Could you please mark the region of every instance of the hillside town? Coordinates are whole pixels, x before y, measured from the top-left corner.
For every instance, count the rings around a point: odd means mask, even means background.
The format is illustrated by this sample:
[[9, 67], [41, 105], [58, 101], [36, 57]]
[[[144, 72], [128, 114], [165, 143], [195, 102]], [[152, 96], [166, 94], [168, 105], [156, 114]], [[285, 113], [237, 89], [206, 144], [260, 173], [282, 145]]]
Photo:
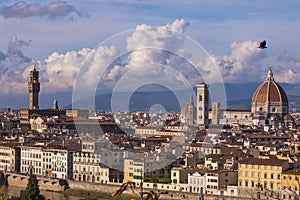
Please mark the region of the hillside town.
[[129, 182], [135, 182], [136, 186], [144, 189], [195, 194], [201, 199], [211, 195], [256, 199], [299, 199], [300, 191], [300, 139], [299, 123], [300, 114], [296, 112], [291, 113], [287, 96], [281, 86], [274, 79], [271, 67], [264, 81], [253, 94], [251, 110], [231, 110], [222, 108], [222, 102], [209, 102], [209, 86], [205, 83], [197, 83], [195, 95], [191, 94], [190, 99], [182, 109], [180, 113], [154, 112], [97, 112], [93, 110], [77, 109], [59, 109], [57, 100], [50, 109], [39, 109], [39, 93], [40, 89], [39, 72], [35, 68], [30, 72], [28, 85], [29, 99], [29, 108], [16, 110], [10, 109], [2, 109], [0, 116], [1, 127], [0, 136], [0, 170], [8, 176], [27, 175], [34, 174], [40, 178], [50, 178], [58, 180], [72, 181], [103, 185], [113, 184], [118, 185]]

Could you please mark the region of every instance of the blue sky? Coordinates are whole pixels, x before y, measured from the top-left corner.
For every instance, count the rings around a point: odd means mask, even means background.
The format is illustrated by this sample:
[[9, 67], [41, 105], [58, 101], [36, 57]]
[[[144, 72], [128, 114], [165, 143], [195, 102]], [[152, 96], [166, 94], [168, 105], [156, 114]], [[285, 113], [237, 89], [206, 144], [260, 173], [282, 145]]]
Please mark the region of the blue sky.
[[[184, 34], [192, 38], [205, 48], [211, 58], [218, 66], [225, 82], [262, 82], [270, 65], [274, 68], [275, 79], [280, 82], [299, 83], [300, 73], [300, 42], [298, 38], [300, 34], [300, 2], [295, 0], [285, 1], [234, 0], [230, 1], [210, 0], [165, 1], [157, 0], [68, 0], [63, 2], [55, 1], [15, 1], [7, 0], [0, 2], [0, 25], [1, 29], [0, 44], [0, 63], [1, 69], [0, 86], [0, 92], [5, 93], [10, 92], [13, 86], [16, 93], [26, 92], [26, 84], [28, 77], [28, 72], [32, 66], [32, 60], [41, 63], [40, 69], [44, 74], [40, 76], [49, 90], [67, 90], [72, 89], [73, 82], [76, 75], [76, 71], [82, 60], [81, 56], [87, 55], [89, 51], [111, 36], [127, 30], [134, 29], [143, 23], [152, 27], [165, 26], [181, 19], [190, 25], [184, 28]], [[256, 49], [257, 44], [265, 38], [268, 48], [261, 52]], [[120, 75], [120, 69], [117, 67], [107, 74], [111, 75], [116, 74]], [[55, 84], [59, 79], [67, 81], [61, 84]], [[53, 72], [59, 75], [58, 79], [53, 78]], [[21, 5], [23, 6], [21, 10], [15, 9]], [[72, 76], [65, 75], [72, 72]], [[10, 44], [10, 55], [8, 44]]]

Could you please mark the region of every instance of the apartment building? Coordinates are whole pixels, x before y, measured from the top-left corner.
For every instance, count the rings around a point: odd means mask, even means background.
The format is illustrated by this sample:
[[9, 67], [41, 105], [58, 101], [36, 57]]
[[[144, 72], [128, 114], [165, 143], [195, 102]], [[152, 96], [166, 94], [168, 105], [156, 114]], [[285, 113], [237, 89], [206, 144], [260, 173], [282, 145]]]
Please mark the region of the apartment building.
[[264, 159], [260, 158], [247, 158], [240, 161], [238, 165], [238, 184], [239, 194], [243, 196], [248, 196], [257, 193], [258, 188], [262, 193], [269, 192], [274, 193], [274, 195], [278, 195], [281, 191], [281, 182], [282, 172], [289, 167], [288, 161], [275, 158], [268, 158]]
[[73, 155], [73, 179], [77, 181], [81, 181], [95, 183], [108, 183], [109, 181], [109, 168], [101, 163], [101, 156], [90, 152], [86, 152], [76, 151]]
[[22, 146], [21, 149], [21, 165], [20, 169], [21, 173], [32, 174], [34, 174], [38, 176], [42, 176], [43, 174], [43, 151], [42, 147], [36, 146]]
[[56, 147], [51, 149], [51, 165], [52, 177], [56, 178], [65, 179], [73, 178], [73, 152], [63, 147], [59, 148]]
[[21, 157], [20, 152], [21, 152], [19, 146], [18, 148], [15, 144], [7, 143], [3, 143], [1, 144], [0, 145], [0, 171], [15, 172], [20, 172], [20, 161]]
[[294, 200], [299, 199], [300, 189], [300, 168], [292, 168], [287, 170], [282, 173], [281, 182], [282, 196], [281, 194], [282, 199], [290, 199]]
[[196, 172], [192, 174], [189, 174], [188, 176], [188, 180], [189, 192], [198, 193], [204, 194], [206, 186], [206, 184], [205, 173], [202, 173]]

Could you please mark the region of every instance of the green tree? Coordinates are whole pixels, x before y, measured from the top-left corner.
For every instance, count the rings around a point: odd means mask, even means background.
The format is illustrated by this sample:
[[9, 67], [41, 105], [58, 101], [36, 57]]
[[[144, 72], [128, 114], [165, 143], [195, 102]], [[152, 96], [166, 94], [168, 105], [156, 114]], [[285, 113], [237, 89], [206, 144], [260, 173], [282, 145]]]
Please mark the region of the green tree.
[[27, 185], [26, 190], [22, 191], [21, 192], [20, 200], [44, 200], [45, 198], [44, 196], [40, 195], [40, 189], [39, 191], [38, 181], [35, 174], [31, 174], [28, 180], [28, 181]]
[[2, 200], [6, 199], [7, 193], [7, 187], [4, 185], [3, 184], [0, 188], [0, 200]]

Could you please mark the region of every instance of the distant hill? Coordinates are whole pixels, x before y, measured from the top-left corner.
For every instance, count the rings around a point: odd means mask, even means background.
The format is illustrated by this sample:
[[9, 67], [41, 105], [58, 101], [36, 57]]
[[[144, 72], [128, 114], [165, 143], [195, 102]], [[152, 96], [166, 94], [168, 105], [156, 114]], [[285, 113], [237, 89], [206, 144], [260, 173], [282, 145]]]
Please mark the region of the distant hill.
[[[177, 112], [181, 110], [180, 103], [174, 93], [165, 89], [161, 90], [157, 89], [142, 90], [134, 92], [129, 101], [129, 107], [130, 111], [134, 111], [138, 110], [143, 111], [148, 111], [153, 105], [158, 104], [162, 105], [167, 111], [173, 111]], [[230, 83], [224, 85], [226, 93], [227, 104], [227, 108], [234, 109], [250, 109], [252, 96], [257, 88], [261, 83]], [[52, 106], [54, 99], [58, 100], [59, 106], [61, 108], [72, 108], [72, 91], [59, 92], [48, 94], [41, 91], [40, 98], [40, 108], [49, 108]], [[21, 95], [0, 95], [0, 107], [23, 108], [28, 108], [28, 94]], [[300, 110], [300, 84], [290, 84], [280, 83], [280, 84], [286, 92], [290, 103], [295, 102], [289, 107], [294, 107], [298, 110]], [[97, 92], [95, 99], [96, 104], [95, 106], [98, 111], [111, 111], [111, 100], [112, 94], [110, 90], [102, 90]], [[189, 101], [190, 92], [187, 90], [185, 91], [177, 91], [176, 94], [180, 97], [179, 99], [183, 100], [183, 105]], [[212, 91], [214, 87], [219, 87], [220, 85], [216, 84], [208, 86]], [[116, 100], [121, 104], [123, 104], [124, 98], [120, 98]], [[124, 93], [124, 96], [128, 96], [130, 93]], [[93, 105], [86, 105], [87, 107], [91, 107]], [[194, 95], [197, 89], [194, 88]]]
[[[129, 108], [130, 111], [148, 111], [155, 104], [160, 104], [166, 109], [164, 110], [178, 112], [181, 110], [180, 104], [177, 99], [173, 92], [164, 90], [166, 91], [150, 91], [148, 92], [144, 91], [140, 91], [134, 92], [130, 99]], [[226, 93], [227, 105], [227, 109], [251, 109], [251, 103], [252, 97], [255, 91], [260, 84], [261, 83], [249, 83], [237, 84], [232, 83], [224, 85]], [[300, 110], [300, 93], [295, 93], [295, 89], [298, 86], [294, 84], [279, 84], [283, 87], [287, 94], [290, 102], [295, 102], [295, 106], [297, 110]], [[103, 111], [111, 111], [111, 93], [107, 93], [105, 94], [98, 94], [96, 97], [96, 109]], [[186, 98], [185, 103], [188, 103], [190, 94], [186, 91], [180, 91], [181, 98], [184, 93]], [[209, 88], [218, 87], [220, 85], [213, 85]], [[119, 100], [121, 105], [123, 103], [121, 98]], [[197, 88], [194, 88], [195, 93]], [[129, 95], [124, 93], [125, 96]], [[296, 95], [299, 94], [299, 96]]]

